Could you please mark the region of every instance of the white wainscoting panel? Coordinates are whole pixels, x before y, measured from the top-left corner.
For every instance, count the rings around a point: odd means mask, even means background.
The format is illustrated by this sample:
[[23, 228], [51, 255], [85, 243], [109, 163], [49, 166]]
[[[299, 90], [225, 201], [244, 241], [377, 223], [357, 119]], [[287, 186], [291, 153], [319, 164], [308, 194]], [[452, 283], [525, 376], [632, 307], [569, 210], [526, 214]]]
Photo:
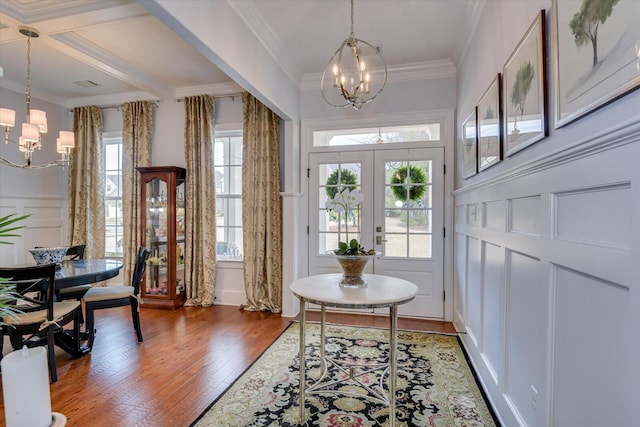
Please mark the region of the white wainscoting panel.
[[504, 203], [502, 200], [487, 202], [483, 203], [483, 226], [486, 228], [500, 231], [504, 231], [505, 225], [505, 214]]
[[502, 247], [483, 241], [483, 325], [482, 344], [483, 357], [496, 385], [502, 375], [504, 332], [504, 300], [505, 294], [503, 274], [504, 258], [504, 252]]
[[454, 270], [455, 284], [455, 321], [462, 340], [482, 385], [503, 425], [527, 427], [637, 427], [640, 403], [640, 235], [640, 123], [631, 123], [611, 132], [604, 132], [598, 137], [517, 166], [485, 182], [476, 182], [454, 192], [456, 209]]
[[28, 250], [36, 246], [50, 247], [66, 245], [66, 208], [64, 199], [60, 198], [29, 197], [25, 198], [14, 197], [10, 198], [0, 198], [0, 217], [16, 212], [17, 216], [28, 214], [32, 215], [21, 224], [27, 227], [18, 231], [19, 237], [9, 238], [14, 245], [0, 245], [0, 265], [30, 264], [34, 261]]
[[[507, 251], [507, 291], [506, 354], [506, 380], [504, 386], [504, 393], [519, 417], [528, 425], [536, 425], [532, 421], [540, 410], [539, 406], [543, 406], [545, 398], [545, 374], [547, 353], [549, 314], [547, 307], [549, 298], [549, 284], [540, 260], [524, 254]], [[535, 413], [531, 403], [532, 385], [538, 392]]]
[[535, 196], [516, 198], [508, 200], [509, 212], [509, 223], [508, 227], [510, 232], [524, 234], [534, 236], [540, 236], [541, 232], [541, 225], [539, 221], [542, 215], [541, 206], [541, 197], [538, 195]]
[[630, 203], [631, 199], [630, 182], [620, 184], [616, 184], [591, 188], [560, 192], [554, 194], [554, 237], [557, 239], [586, 244], [628, 250], [630, 246], [631, 232]]
[[629, 393], [637, 393], [629, 382], [629, 374], [640, 359], [638, 354], [629, 355], [630, 325], [630, 305], [628, 288], [557, 266], [555, 270], [554, 361], [553, 365], [554, 377], [552, 406], [553, 426], [629, 426], [638, 421], [637, 417], [631, 418], [632, 410]]
[[470, 204], [468, 205], [467, 206], [467, 224], [472, 225], [479, 225], [479, 208], [477, 204]]
[[467, 287], [467, 282], [466, 278], [467, 274], [467, 236], [463, 233], [456, 233], [455, 237], [454, 258], [455, 256], [454, 266], [455, 270], [454, 275], [454, 325], [457, 331], [464, 331], [464, 322], [466, 310]]
[[481, 241], [472, 237], [468, 237], [467, 246], [468, 250], [467, 253], [468, 257], [467, 264], [468, 268], [467, 279], [467, 304], [466, 331], [477, 347], [481, 341], [482, 324], [482, 300], [483, 292], [482, 288]]

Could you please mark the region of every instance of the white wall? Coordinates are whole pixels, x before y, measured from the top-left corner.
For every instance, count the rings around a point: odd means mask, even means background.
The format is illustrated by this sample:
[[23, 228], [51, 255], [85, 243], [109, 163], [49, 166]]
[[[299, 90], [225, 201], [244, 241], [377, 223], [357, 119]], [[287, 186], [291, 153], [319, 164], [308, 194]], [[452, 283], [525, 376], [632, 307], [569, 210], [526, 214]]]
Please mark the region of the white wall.
[[[36, 246], [58, 246], [66, 244], [67, 232], [66, 228], [67, 218], [67, 170], [59, 167], [51, 167], [43, 169], [23, 169], [0, 165], [0, 217], [13, 213], [32, 215], [24, 223], [28, 228], [20, 233], [21, 237], [10, 239], [15, 245], [0, 245], [0, 261], [1, 265], [22, 264], [32, 262], [32, 258], [28, 250]], [[45, 164], [58, 158], [56, 151], [56, 139], [60, 130], [72, 130], [72, 116], [67, 108], [31, 97], [31, 108], [47, 111], [48, 133], [43, 135], [43, 148], [34, 152], [33, 164]], [[0, 87], [0, 97], [2, 101], [2, 107], [16, 110], [16, 126], [10, 129], [9, 138], [16, 141], [21, 134], [21, 124], [26, 117], [25, 95]], [[18, 150], [16, 145], [0, 143], [0, 156], [19, 164], [24, 163], [24, 156]]]
[[[640, 404], [640, 369], [635, 362], [640, 351], [640, 232], [636, 219], [640, 217], [640, 168], [640, 92], [635, 92], [558, 130], [550, 123], [550, 136], [469, 179], [463, 180], [458, 169], [455, 197], [455, 321], [473, 363], [502, 421], [508, 426], [637, 426], [636, 409]], [[550, 36], [550, 1], [487, 1], [473, 41], [458, 71], [457, 129], [498, 72], [540, 9], [546, 9]], [[549, 112], [554, 108], [553, 59], [549, 57]]]

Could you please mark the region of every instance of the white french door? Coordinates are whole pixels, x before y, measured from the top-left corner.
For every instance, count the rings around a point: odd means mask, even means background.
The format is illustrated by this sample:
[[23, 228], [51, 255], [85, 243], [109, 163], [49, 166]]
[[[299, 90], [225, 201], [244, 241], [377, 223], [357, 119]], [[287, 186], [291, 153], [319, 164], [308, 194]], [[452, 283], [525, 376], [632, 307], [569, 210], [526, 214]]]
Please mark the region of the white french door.
[[[444, 225], [444, 148], [394, 149], [321, 153], [309, 154], [309, 275], [340, 271], [336, 261], [325, 252], [337, 247], [338, 241], [345, 241], [348, 233], [349, 239], [357, 238], [366, 249], [373, 248], [381, 253], [367, 264], [365, 272], [398, 277], [414, 282], [420, 290], [413, 302], [398, 307], [400, 315], [433, 318], [444, 318], [444, 239], [443, 235]], [[354, 187], [360, 189], [364, 195], [364, 200], [359, 209], [350, 214], [345, 228], [344, 216], [339, 222], [335, 215], [325, 210], [325, 202], [330, 196], [346, 187]]]

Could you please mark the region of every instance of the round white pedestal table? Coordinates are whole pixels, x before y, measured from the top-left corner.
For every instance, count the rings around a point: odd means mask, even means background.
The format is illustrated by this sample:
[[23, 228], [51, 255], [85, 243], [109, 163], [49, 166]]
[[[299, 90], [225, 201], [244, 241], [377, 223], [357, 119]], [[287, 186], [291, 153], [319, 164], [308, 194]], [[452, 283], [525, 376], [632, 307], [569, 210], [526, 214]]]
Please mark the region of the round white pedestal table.
[[390, 425], [395, 426], [396, 375], [397, 369], [396, 351], [397, 347], [397, 306], [408, 302], [414, 299], [418, 291], [417, 285], [403, 279], [387, 276], [371, 274], [364, 275], [368, 286], [360, 288], [344, 287], [338, 286], [342, 274], [324, 274], [301, 278], [293, 282], [289, 288], [300, 301], [300, 315], [301, 319], [300, 330], [299, 366], [300, 380], [300, 423], [304, 424], [305, 420], [306, 380], [305, 355], [305, 332], [306, 318], [305, 307], [306, 303], [313, 303], [321, 306], [321, 322], [320, 355], [324, 372], [325, 354], [325, 327], [326, 307], [353, 309], [360, 309], [389, 308], [389, 393], [388, 400]]

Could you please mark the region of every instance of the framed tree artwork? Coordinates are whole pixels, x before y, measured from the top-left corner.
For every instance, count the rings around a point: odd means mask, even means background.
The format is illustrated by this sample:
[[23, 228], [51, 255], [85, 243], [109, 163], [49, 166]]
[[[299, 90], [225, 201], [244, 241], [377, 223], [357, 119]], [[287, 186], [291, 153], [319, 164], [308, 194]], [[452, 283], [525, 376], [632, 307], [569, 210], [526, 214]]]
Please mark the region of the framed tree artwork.
[[477, 107], [478, 137], [478, 170], [482, 171], [499, 162], [502, 157], [502, 140], [501, 117], [502, 112], [501, 105], [501, 75], [498, 73], [480, 100]]
[[546, 68], [545, 14], [542, 9], [530, 26], [513, 52], [504, 65], [502, 77], [503, 87], [503, 106], [504, 114], [503, 125], [504, 129], [503, 138], [505, 156], [509, 156], [548, 136], [547, 99]]
[[554, 0], [552, 6], [554, 19], [553, 26], [554, 80], [556, 91], [555, 120], [554, 124], [555, 128], [561, 127], [639, 87], [640, 87], [640, 2], [636, 0]]
[[462, 174], [465, 179], [477, 174], [477, 129], [476, 122], [477, 120], [476, 107], [474, 107], [472, 113], [464, 120], [462, 127], [461, 149], [462, 155]]

